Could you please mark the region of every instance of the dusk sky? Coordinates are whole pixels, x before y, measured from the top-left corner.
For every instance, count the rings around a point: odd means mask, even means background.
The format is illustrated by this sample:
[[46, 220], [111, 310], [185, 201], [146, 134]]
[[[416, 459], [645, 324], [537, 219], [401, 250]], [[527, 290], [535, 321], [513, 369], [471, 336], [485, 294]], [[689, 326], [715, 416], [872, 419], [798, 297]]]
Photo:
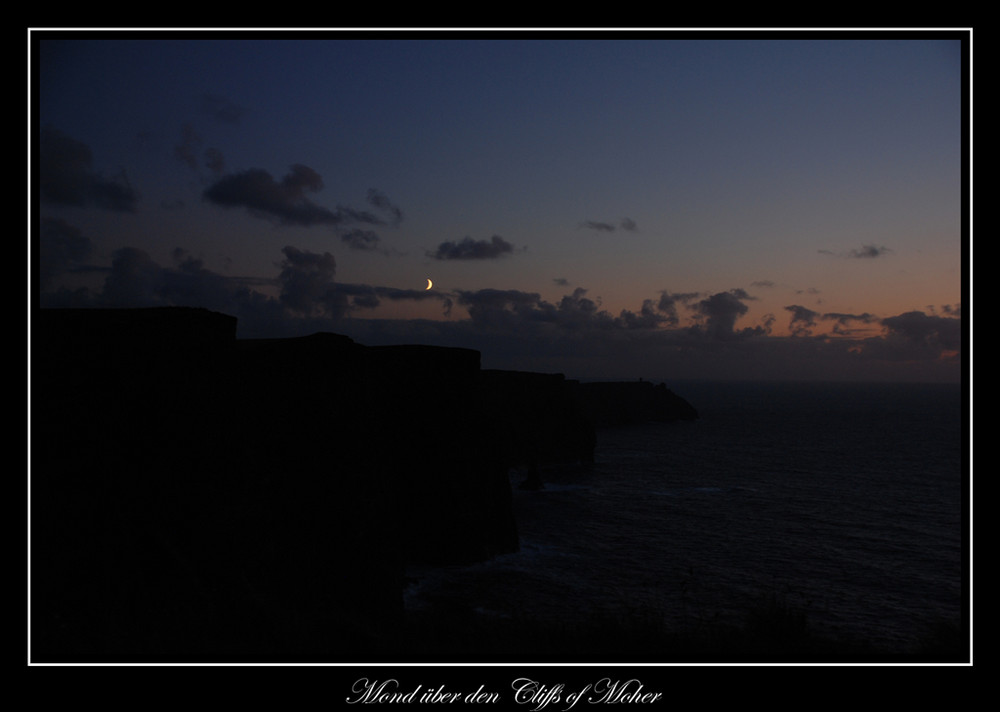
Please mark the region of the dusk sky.
[[763, 378], [956, 381], [960, 378], [963, 283], [963, 68], [959, 35], [655, 34], [462, 33], [362, 35], [175, 33], [36, 33], [30, 122], [38, 157], [30, 166], [38, 213], [36, 290], [42, 307], [197, 305], [238, 317], [240, 338], [337, 332], [364, 344], [421, 343], [479, 348], [484, 366], [564, 373], [570, 378]]

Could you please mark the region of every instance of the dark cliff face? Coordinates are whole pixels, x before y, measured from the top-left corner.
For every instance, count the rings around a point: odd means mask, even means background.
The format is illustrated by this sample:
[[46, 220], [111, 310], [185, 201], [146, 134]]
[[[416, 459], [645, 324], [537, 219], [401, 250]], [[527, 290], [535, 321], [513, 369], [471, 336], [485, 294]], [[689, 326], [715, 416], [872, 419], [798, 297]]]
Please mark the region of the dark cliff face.
[[236, 342], [234, 319], [202, 310], [43, 311], [34, 323], [32, 514], [33, 648], [39, 659], [179, 659], [357, 655], [391, 637], [402, 615], [403, 564], [407, 561], [471, 562], [518, 548], [506, 469], [488, 444], [493, 436], [482, 404], [477, 351], [420, 347], [368, 348], [331, 333], [296, 339]]
[[42, 310], [33, 321], [31, 516], [32, 650], [36, 661], [371, 659], [390, 654], [402, 614], [405, 563], [453, 564], [479, 561], [518, 549], [508, 468], [593, 460], [596, 425], [697, 416], [681, 398], [653, 384], [579, 384], [556, 374], [481, 370], [478, 351], [422, 346], [366, 347], [334, 333], [287, 339], [237, 341], [235, 318], [199, 309], [170, 308], [130, 310]]
[[554, 463], [592, 462], [596, 440], [592, 419], [582, 410], [575, 388], [575, 382], [566, 380], [562, 374], [548, 374], [516, 371], [488, 370], [482, 373], [483, 390], [488, 412], [492, 420], [496, 444], [501, 450], [501, 457], [511, 466], [536, 466]]

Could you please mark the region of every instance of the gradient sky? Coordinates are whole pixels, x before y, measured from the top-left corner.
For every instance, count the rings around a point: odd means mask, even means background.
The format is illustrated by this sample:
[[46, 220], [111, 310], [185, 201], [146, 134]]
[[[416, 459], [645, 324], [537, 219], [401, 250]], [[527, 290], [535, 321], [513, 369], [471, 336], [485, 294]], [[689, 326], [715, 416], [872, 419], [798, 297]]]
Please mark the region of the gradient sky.
[[415, 342], [480, 348], [484, 367], [555, 371], [582, 378], [776, 378], [959, 380], [963, 286], [963, 49], [959, 34], [654, 34], [462, 33], [227, 34], [33, 32], [31, 127], [38, 151], [31, 166], [38, 209], [36, 289], [42, 306], [202, 306], [238, 316], [241, 338], [336, 331], [365, 344]]

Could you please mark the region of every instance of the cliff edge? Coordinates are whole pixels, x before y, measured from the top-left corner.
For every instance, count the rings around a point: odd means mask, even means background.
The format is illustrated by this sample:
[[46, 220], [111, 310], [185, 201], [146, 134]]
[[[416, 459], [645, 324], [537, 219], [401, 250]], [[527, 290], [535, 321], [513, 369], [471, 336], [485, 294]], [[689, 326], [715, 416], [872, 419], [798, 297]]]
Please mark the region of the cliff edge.
[[580, 384], [556, 374], [482, 370], [479, 351], [414, 345], [367, 347], [341, 335], [322, 333], [300, 338], [236, 340], [236, 318], [201, 309], [157, 308], [109, 310], [41, 310], [33, 322], [31, 515], [32, 649], [36, 661], [353, 660], [387, 654], [403, 616], [404, 566], [411, 562], [460, 565], [519, 549], [508, 471], [513, 467], [593, 460], [596, 425], [696, 417], [692, 407], [663, 387], [644, 383]]

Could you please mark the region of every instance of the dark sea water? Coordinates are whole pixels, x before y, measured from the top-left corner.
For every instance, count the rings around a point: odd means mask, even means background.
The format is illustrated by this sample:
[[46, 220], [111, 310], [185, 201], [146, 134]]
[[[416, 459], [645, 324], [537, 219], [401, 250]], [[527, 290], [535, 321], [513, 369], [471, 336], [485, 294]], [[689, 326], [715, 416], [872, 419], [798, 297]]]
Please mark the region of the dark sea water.
[[[460, 609], [483, 619], [561, 621], [573, 626], [604, 618], [639, 617], [679, 629], [740, 622], [763, 598], [774, 597], [806, 613], [811, 631], [828, 637], [865, 640], [889, 652], [908, 650], [938, 624], [957, 625], [963, 606], [963, 478], [966, 465], [961, 387], [952, 385], [752, 383], [667, 383], [699, 410], [700, 420], [600, 430], [595, 464], [543, 469], [544, 491], [513, 491], [522, 550], [478, 565], [444, 568], [413, 568], [406, 599], [407, 610]], [[514, 485], [525, 473], [511, 472]]]

